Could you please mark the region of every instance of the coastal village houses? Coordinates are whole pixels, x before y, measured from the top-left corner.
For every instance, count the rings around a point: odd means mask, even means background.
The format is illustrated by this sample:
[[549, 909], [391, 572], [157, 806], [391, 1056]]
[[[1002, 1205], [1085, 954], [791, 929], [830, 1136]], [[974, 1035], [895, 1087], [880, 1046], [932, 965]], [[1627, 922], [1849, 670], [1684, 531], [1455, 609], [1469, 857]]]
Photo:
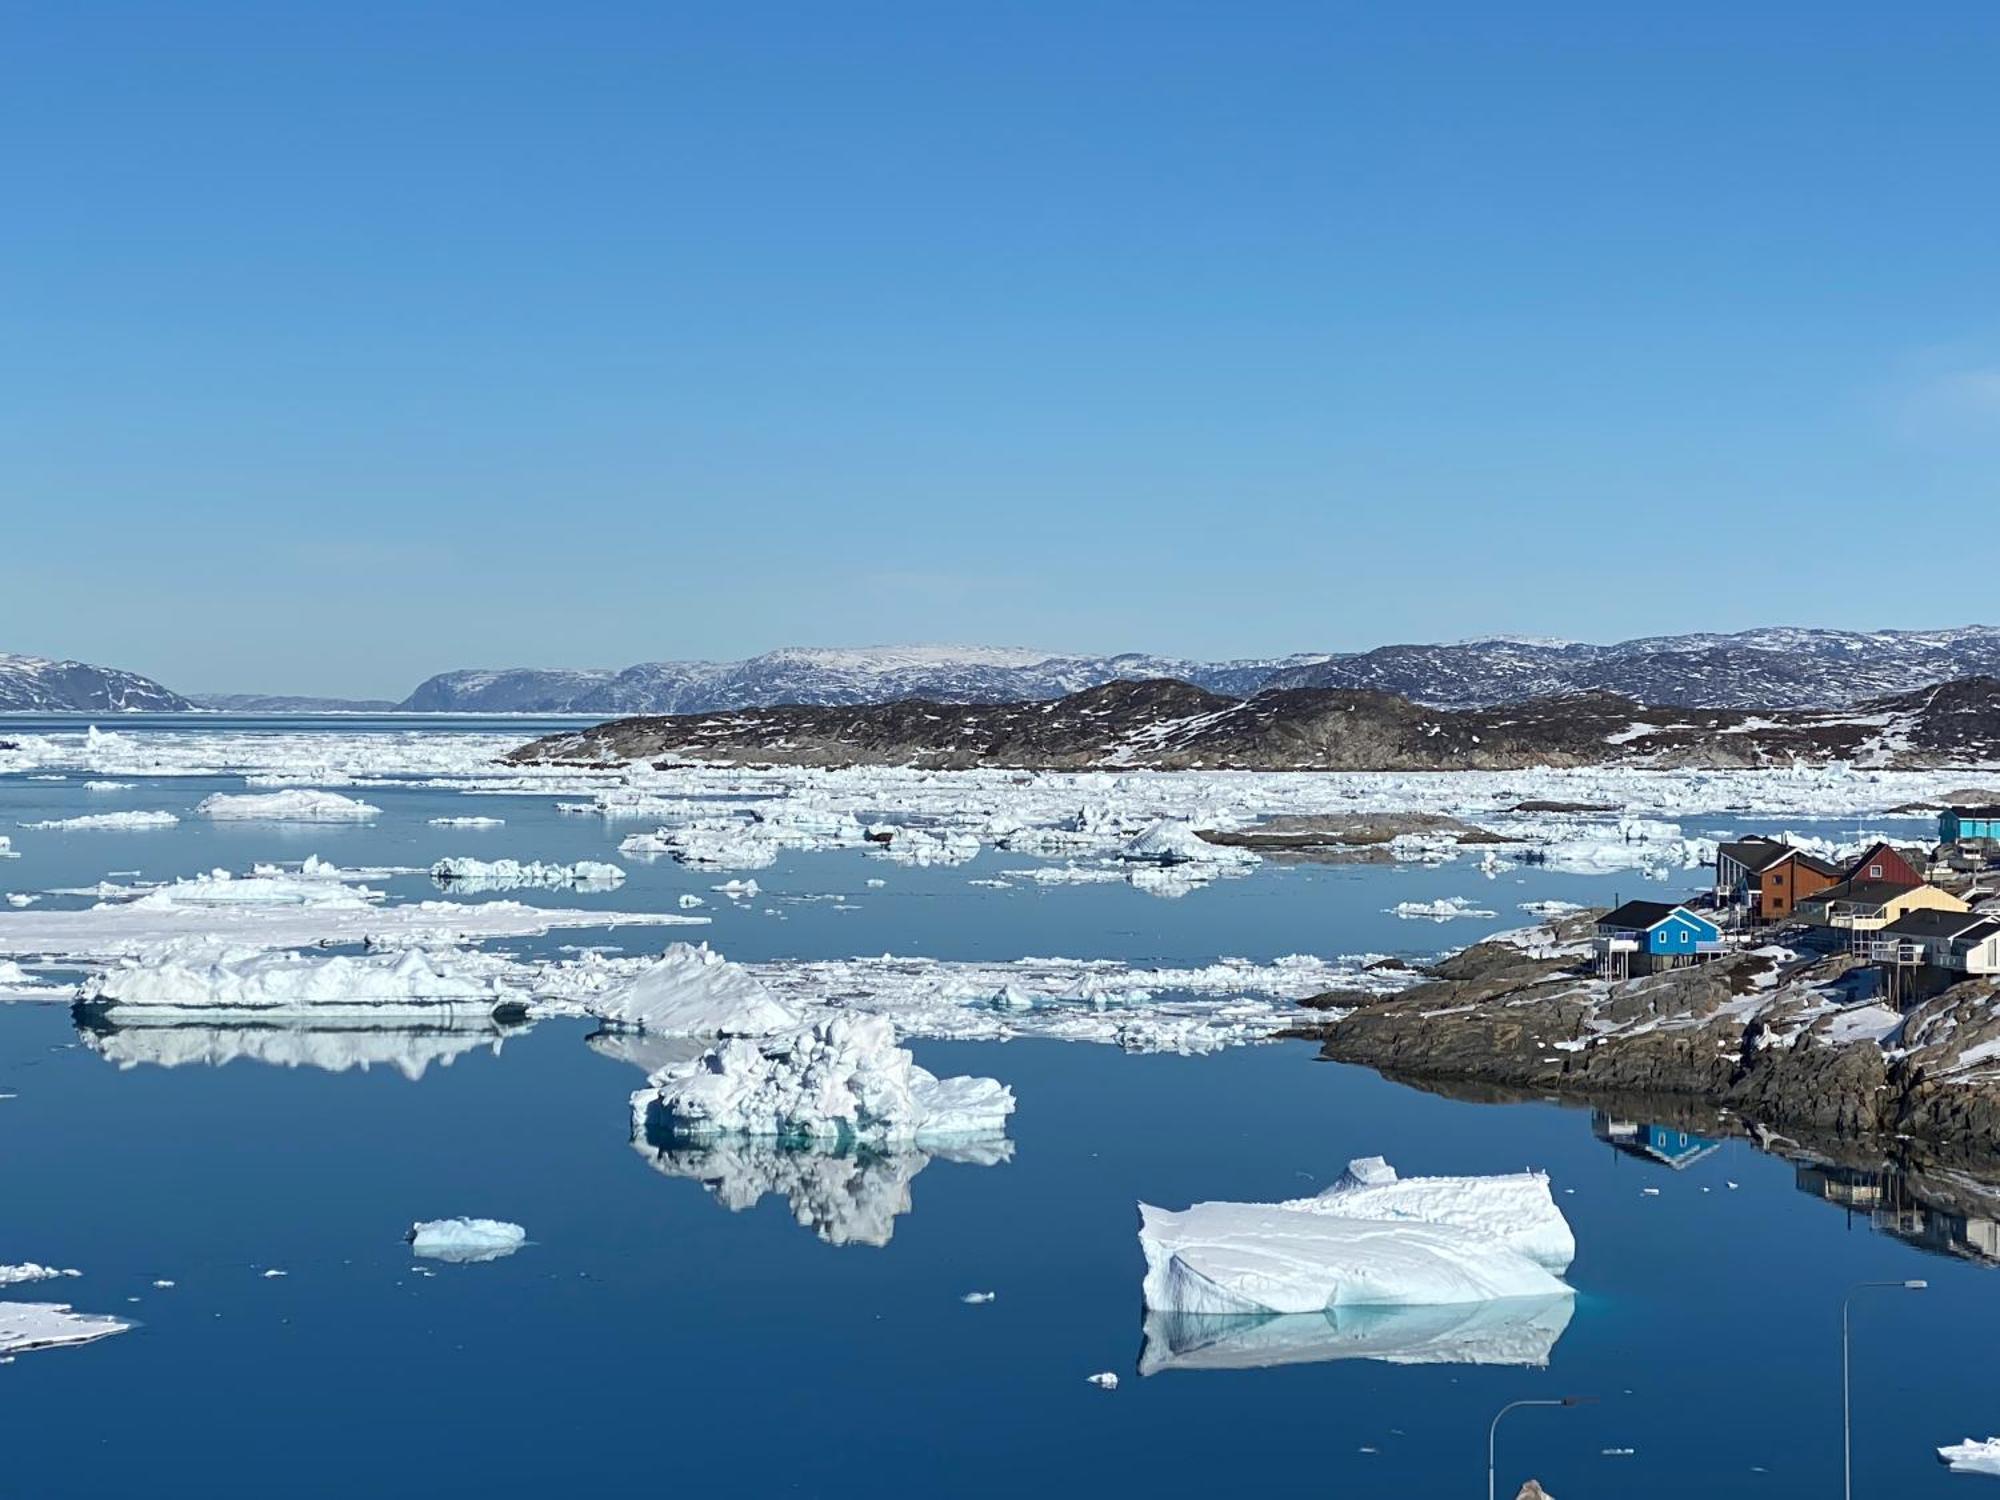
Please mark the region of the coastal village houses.
[[1832, 886], [1842, 878], [1841, 868], [1770, 837], [1756, 836], [1719, 845], [1714, 892], [1717, 910], [1739, 913], [1749, 922], [1761, 924], [1789, 920], [1800, 900]]
[[1699, 962], [1723, 950], [1721, 931], [1716, 923], [1677, 904], [1637, 900], [1624, 903], [1598, 920], [1594, 945], [1601, 977], [1618, 979]]

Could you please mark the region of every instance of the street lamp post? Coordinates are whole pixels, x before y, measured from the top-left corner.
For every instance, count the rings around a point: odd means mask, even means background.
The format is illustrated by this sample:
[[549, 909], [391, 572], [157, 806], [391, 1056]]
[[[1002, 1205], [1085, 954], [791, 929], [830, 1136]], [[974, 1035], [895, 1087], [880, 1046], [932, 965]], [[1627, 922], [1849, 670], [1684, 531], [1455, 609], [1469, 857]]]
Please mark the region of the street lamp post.
[[1495, 1500], [1496, 1478], [1496, 1453], [1497, 1429], [1501, 1419], [1510, 1411], [1524, 1407], [1574, 1407], [1592, 1402], [1595, 1397], [1565, 1396], [1560, 1398], [1526, 1399], [1510, 1402], [1499, 1410], [1489, 1427], [1488, 1476], [1488, 1500]]
[[1871, 1281], [1858, 1283], [1851, 1287], [1843, 1298], [1841, 1319], [1842, 1331], [1843, 1427], [1844, 1497], [1848, 1500], [1852, 1498], [1850, 1351], [1849, 1314], [1851, 1301], [1857, 1292], [1869, 1289], [1899, 1289], [1919, 1291], [1927, 1288], [1928, 1282], [1921, 1278], [1901, 1281]]

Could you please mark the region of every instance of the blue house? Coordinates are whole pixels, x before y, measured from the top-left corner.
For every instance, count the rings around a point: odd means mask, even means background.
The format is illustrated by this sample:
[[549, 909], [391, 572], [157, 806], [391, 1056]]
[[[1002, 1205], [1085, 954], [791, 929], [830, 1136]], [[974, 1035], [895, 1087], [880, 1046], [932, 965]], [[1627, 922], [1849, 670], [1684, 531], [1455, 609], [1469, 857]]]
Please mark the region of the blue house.
[[1617, 978], [1631, 973], [1635, 966], [1644, 971], [1692, 962], [1722, 951], [1719, 925], [1676, 904], [1631, 900], [1605, 915], [1597, 922], [1595, 945], [1604, 977]]
[[2000, 840], [2000, 806], [1988, 806], [1947, 807], [1941, 812], [1939, 823], [1939, 839], [1941, 843], [1950, 844], [1975, 840]]

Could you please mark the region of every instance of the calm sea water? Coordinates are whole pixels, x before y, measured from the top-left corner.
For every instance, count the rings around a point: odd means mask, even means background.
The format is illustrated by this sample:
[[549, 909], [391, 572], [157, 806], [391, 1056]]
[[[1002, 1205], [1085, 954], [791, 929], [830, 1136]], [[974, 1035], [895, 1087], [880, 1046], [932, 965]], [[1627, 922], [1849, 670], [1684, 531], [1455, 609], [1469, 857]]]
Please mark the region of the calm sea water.
[[[927, 1067], [1000, 1076], [1019, 1096], [1011, 1160], [854, 1163], [849, 1192], [908, 1196], [885, 1244], [830, 1244], [774, 1197], [732, 1213], [691, 1176], [665, 1176], [627, 1143], [626, 1098], [640, 1074], [585, 1044], [588, 1024], [552, 1021], [409, 1079], [392, 1069], [115, 1066], [84, 1046], [64, 1007], [0, 1004], [0, 1140], [0, 1258], [80, 1266], [84, 1278], [19, 1290], [141, 1320], [134, 1333], [0, 1367], [0, 1493], [29, 1496], [595, 1494], [646, 1486], [735, 1495], [1481, 1493], [1487, 1421], [1508, 1400], [1579, 1393], [1596, 1405], [1514, 1413], [1501, 1431], [1503, 1490], [1532, 1473], [1562, 1496], [1829, 1493], [1840, 1483], [1840, 1297], [1857, 1280], [1926, 1277], [1930, 1291], [1865, 1293], [1855, 1312], [1856, 1492], [1903, 1495], [1959, 1484], [1934, 1461], [1935, 1444], [2000, 1431], [1985, 1354], [2000, 1337], [2000, 1284], [1976, 1257], [1930, 1253], [1801, 1189], [1794, 1165], [1728, 1141], [1678, 1170], [1610, 1148], [1572, 1107], [1465, 1104], [1398, 1086], [1287, 1043], [1188, 1060], [1061, 1043], [914, 1044]], [[1270, 1368], [1138, 1371], [1143, 1335], [1134, 1203], [1297, 1196], [1377, 1151], [1408, 1173], [1548, 1169], [1578, 1237], [1576, 1310], [1543, 1369], [1325, 1359]], [[767, 896], [698, 933], [739, 959], [902, 953], [964, 959], [1053, 954], [1180, 962], [1304, 952], [1433, 951], [1479, 932], [1387, 917], [1394, 902], [1464, 894], [1511, 917], [1519, 901], [1672, 891], [1637, 878], [1276, 864], [1170, 902], [1112, 885], [995, 891], [966, 884], [1022, 860], [989, 852], [957, 869], [909, 870], [847, 854], [802, 855], [756, 875]], [[294, 829], [186, 822], [165, 832], [21, 834], [14, 823], [124, 807], [182, 810], [237, 781], [158, 780], [112, 795], [14, 777], [0, 780], [0, 819], [23, 853], [0, 867], [0, 889], [43, 890], [137, 869], [151, 879], [315, 853], [344, 864], [423, 864], [442, 855], [607, 858], [625, 827], [555, 813], [552, 800], [371, 787], [375, 825]], [[411, 1220], [460, 1212], [516, 1219], [533, 1242], [509, 1260], [417, 1273], [400, 1236]], [[513, 898], [649, 910], [722, 879], [661, 862], [604, 896], [533, 892]], [[476, 812], [508, 819], [499, 830], [434, 829], [425, 819]], [[663, 942], [630, 931], [556, 934], [541, 944]], [[426, 879], [399, 877], [395, 894], [436, 894]], [[800, 899], [838, 890], [860, 909]]]

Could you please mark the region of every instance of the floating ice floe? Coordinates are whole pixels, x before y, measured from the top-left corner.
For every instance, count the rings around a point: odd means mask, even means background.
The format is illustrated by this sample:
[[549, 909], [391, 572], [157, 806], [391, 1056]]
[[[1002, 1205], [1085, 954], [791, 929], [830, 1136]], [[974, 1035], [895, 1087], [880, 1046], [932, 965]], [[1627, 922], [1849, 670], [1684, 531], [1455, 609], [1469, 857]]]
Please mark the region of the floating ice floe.
[[1465, 918], [1491, 918], [1497, 915], [1495, 911], [1476, 907], [1464, 897], [1447, 897], [1427, 902], [1404, 901], [1389, 910], [1396, 916], [1403, 919], [1429, 920], [1441, 922]]
[[0, 1358], [37, 1349], [79, 1345], [125, 1331], [133, 1325], [115, 1317], [77, 1313], [67, 1304], [0, 1301]]
[[874, 846], [869, 851], [871, 857], [916, 867], [953, 866], [968, 862], [977, 856], [981, 847], [977, 836], [961, 831], [936, 832], [916, 827], [878, 827], [869, 831]]
[[675, 943], [659, 959], [630, 978], [586, 999], [585, 1006], [603, 1020], [665, 1036], [763, 1036], [797, 1029], [804, 1019], [799, 1011], [779, 1001], [746, 968], [728, 962], [704, 944]]
[[825, 1142], [881, 1147], [1000, 1136], [1016, 1104], [1010, 1089], [992, 1079], [971, 1077], [940, 1079], [917, 1065], [909, 1052], [896, 1045], [894, 1028], [883, 1018], [842, 1013], [760, 1041], [728, 1039], [689, 1063], [661, 1069], [632, 1097], [635, 1137], [696, 1140], [738, 1134], [800, 1143]]
[[1938, 1447], [1938, 1458], [1954, 1472], [1976, 1474], [2000, 1477], [2000, 1437], [1977, 1441], [1969, 1438], [1957, 1444]]
[[485, 979], [453, 971], [452, 957], [411, 949], [396, 955], [321, 956], [253, 951], [164, 956], [148, 961], [128, 961], [86, 979], [76, 994], [79, 1005], [119, 1021], [133, 1014], [249, 1017], [363, 1015], [372, 1018], [418, 1015], [447, 1021], [455, 1017], [485, 1021], [501, 1009], [522, 1010], [527, 996]]
[[1118, 1388], [1119, 1378], [1115, 1372], [1106, 1371], [1093, 1374], [1087, 1377], [1087, 1382], [1103, 1390], [1114, 1390]]
[[1141, 1203], [1141, 1245], [1145, 1256], [1144, 1305], [1158, 1311], [1204, 1314], [1309, 1313], [1345, 1307], [1434, 1306], [1570, 1294], [1559, 1276], [1574, 1255], [1574, 1240], [1541, 1174], [1399, 1180], [1379, 1157], [1356, 1160], [1342, 1181], [1318, 1197], [1274, 1204], [1209, 1202], [1175, 1213]]
[[83, 783], [83, 789], [87, 792], [100, 793], [132, 789], [134, 782], [110, 780], [88, 780]]
[[518, 1251], [526, 1241], [526, 1230], [518, 1224], [486, 1218], [454, 1217], [414, 1223], [405, 1236], [415, 1256], [457, 1263], [475, 1263], [495, 1260]]
[[1118, 852], [1122, 859], [1170, 865], [1189, 863], [1250, 865], [1259, 862], [1259, 856], [1245, 848], [1215, 844], [1203, 839], [1191, 823], [1163, 818], [1123, 845]]
[[447, 816], [428, 819], [428, 826], [467, 829], [488, 828], [504, 826], [505, 820], [497, 817], [481, 816]]
[[1295, 1314], [1251, 1313], [1226, 1314], [1147, 1311], [1144, 1320], [1139, 1372], [1147, 1377], [1169, 1370], [1231, 1370], [1354, 1359], [1403, 1364], [1450, 1364], [1545, 1367], [1574, 1312], [1574, 1296], [1565, 1293], [1535, 1298], [1512, 1298], [1434, 1306], [1342, 1306]]
[[33, 831], [105, 831], [153, 829], [174, 826], [181, 821], [174, 813], [163, 811], [122, 811], [82, 815], [23, 824], [23, 828]]
[[235, 820], [330, 823], [368, 821], [379, 815], [379, 807], [338, 793], [311, 790], [289, 789], [275, 792], [256, 794], [212, 794], [197, 805], [196, 812], [213, 820]]
[[82, 1273], [74, 1268], [61, 1268], [30, 1262], [12, 1265], [0, 1264], [0, 1286], [4, 1286], [51, 1279], [79, 1277]]
[[534, 888], [609, 889], [623, 883], [627, 875], [620, 866], [600, 861], [581, 861], [567, 865], [509, 859], [488, 861], [467, 857], [451, 857], [436, 861], [430, 868], [430, 875], [439, 885], [462, 890], [502, 890]]

